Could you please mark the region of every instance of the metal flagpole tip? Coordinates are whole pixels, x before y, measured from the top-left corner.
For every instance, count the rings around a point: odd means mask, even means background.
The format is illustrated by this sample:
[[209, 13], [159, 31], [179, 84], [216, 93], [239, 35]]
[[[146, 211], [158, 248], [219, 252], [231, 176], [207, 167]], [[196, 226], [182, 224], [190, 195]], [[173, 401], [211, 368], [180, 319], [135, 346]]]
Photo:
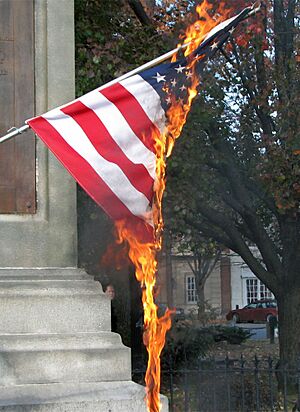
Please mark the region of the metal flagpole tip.
[[259, 0], [260, 1], [256, 1], [254, 4], [253, 2], [251, 14], [254, 14], [261, 10], [262, 4], [263, 3]]
[[29, 128], [29, 125], [25, 124], [25, 125], [19, 128], [15, 127], [15, 126], [11, 128], [6, 132], [8, 133], [15, 132], [17, 134], [21, 134]]
[[6, 141], [19, 134], [21, 134], [26, 131], [29, 127], [26, 123], [25, 125], [19, 128], [15, 127], [10, 128], [7, 132], [7, 134], [2, 137], [0, 137], [0, 143], [2, 143]]
[[[18, 130], [18, 128], [14, 126], [15, 127], [12, 127], [9, 129], [7, 131], [8, 134], [14, 131], [17, 131], [15, 132], [19, 133]], [[21, 131], [20, 133], [22, 133]]]

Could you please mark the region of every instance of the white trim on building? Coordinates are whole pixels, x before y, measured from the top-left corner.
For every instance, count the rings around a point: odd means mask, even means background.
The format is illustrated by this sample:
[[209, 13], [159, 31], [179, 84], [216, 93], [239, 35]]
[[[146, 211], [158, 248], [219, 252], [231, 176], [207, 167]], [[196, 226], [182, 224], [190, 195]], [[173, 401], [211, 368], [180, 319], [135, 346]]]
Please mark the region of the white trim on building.
[[237, 305], [241, 308], [253, 301], [262, 299], [275, 298], [271, 292], [253, 273], [250, 269], [245, 263], [240, 256], [233, 254], [230, 256], [231, 262], [231, 289], [232, 293], [231, 304], [233, 310]]

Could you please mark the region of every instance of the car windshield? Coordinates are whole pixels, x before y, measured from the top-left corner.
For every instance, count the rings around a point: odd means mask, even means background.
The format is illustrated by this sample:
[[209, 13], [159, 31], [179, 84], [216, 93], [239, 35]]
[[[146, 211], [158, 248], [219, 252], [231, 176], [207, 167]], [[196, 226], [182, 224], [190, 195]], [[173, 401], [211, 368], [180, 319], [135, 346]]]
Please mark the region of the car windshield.
[[267, 302], [267, 307], [270, 308], [277, 308], [277, 303], [274, 301], [270, 302]]
[[253, 309], [257, 307], [257, 304], [255, 303], [251, 303], [247, 305], [247, 307], [246, 305], [244, 309]]
[[254, 302], [250, 303], [243, 308], [244, 309], [262, 309], [273, 308], [277, 308], [277, 302], [275, 301], [265, 301], [261, 302], [257, 301], [259, 302]]
[[260, 302], [258, 303], [257, 304], [257, 308], [264, 308], [265, 309], [267, 307], [266, 302]]

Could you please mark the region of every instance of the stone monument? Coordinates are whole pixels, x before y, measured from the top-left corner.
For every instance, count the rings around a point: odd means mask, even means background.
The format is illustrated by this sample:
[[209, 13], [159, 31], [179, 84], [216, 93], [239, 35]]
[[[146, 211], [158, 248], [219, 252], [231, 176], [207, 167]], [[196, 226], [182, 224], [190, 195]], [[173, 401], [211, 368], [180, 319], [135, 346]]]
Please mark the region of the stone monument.
[[[131, 381], [130, 349], [122, 344], [120, 336], [110, 331], [110, 302], [103, 292], [101, 285], [82, 270], [77, 268], [76, 188], [74, 181], [39, 140], [36, 144], [36, 155], [32, 155], [35, 149], [34, 137], [30, 132], [0, 146], [0, 197], [0, 330], [0, 411], [25, 411], [138, 412], [146, 411], [144, 388]], [[13, 124], [22, 125], [25, 119], [53, 108], [74, 99], [74, 0], [0, 0], [0, 119], [0, 135], [5, 134], [7, 128]], [[167, 402], [163, 397], [163, 410], [167, 410]]]

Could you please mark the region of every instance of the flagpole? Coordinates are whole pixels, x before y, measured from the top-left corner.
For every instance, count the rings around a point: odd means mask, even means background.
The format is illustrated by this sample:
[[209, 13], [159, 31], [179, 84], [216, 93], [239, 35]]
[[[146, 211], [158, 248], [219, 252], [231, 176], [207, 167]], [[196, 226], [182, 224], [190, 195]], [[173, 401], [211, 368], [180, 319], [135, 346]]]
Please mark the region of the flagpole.
[[[185, 49], [192, 43], [190, 42], [181, 45], [174, 49], [142, 65], [137, 68], [132, 70], [109, 82], [99, 88], [101, 90], [116, 83], [129, 77], [139, 73], [144, 70], [151, 68], [164, 61], [167, 60], [180, 51]], [[19, 128], [13, 127], [7, 131], [9, 132], [1, 138], [0, 136], [0, 144], [8, 140], [17, 135], [25, 132], [29, 129], [29, 125], [26, 124]], [[261, 2], [259, 1], [252, 5], [252, 9], [249, 13], [246, 18], [255, 14], [261, 9]]]
[[25, 125], [19, 128], [13, 127], [7, 131], [9, 132], [9, 133], [0, 138], [0, 144], [6, 141], [19, 134], [21, 134], [29, 129], [29, 125], [25, 124]]
[[[139, 73], [144, 70], [148, 69], [155, 66], [160, 63], [172, 57], [176, 53], [183, 49], [187, 48], [190, 43], [186, 43], [146, 63], [131, 71], [126, 73], [115, 79], [105, 84], [98, 89], [101, 90], [116, 83], [129, 77]], [[24, 132], [28, 130], [29, 126], [26, 124], [20, 128], [14, 127], [8, 130], [9, 133], [0, 138], [0, 144], [10, 139], [15, 136]]]
[[148, 69], [157, 65], [170, 58], [175, 54], [181, 50], [182, 50], [188, 47], [191, 43], [192, 42], [189, 42], [178, 47], [154, 59], [149, 62], [144, 64], [133, 70], [109, 82], [102, 86], [101, 86], [99, 90], [101, 90], [116, 83], [129, 77], [139, 73], [144, 70]]

